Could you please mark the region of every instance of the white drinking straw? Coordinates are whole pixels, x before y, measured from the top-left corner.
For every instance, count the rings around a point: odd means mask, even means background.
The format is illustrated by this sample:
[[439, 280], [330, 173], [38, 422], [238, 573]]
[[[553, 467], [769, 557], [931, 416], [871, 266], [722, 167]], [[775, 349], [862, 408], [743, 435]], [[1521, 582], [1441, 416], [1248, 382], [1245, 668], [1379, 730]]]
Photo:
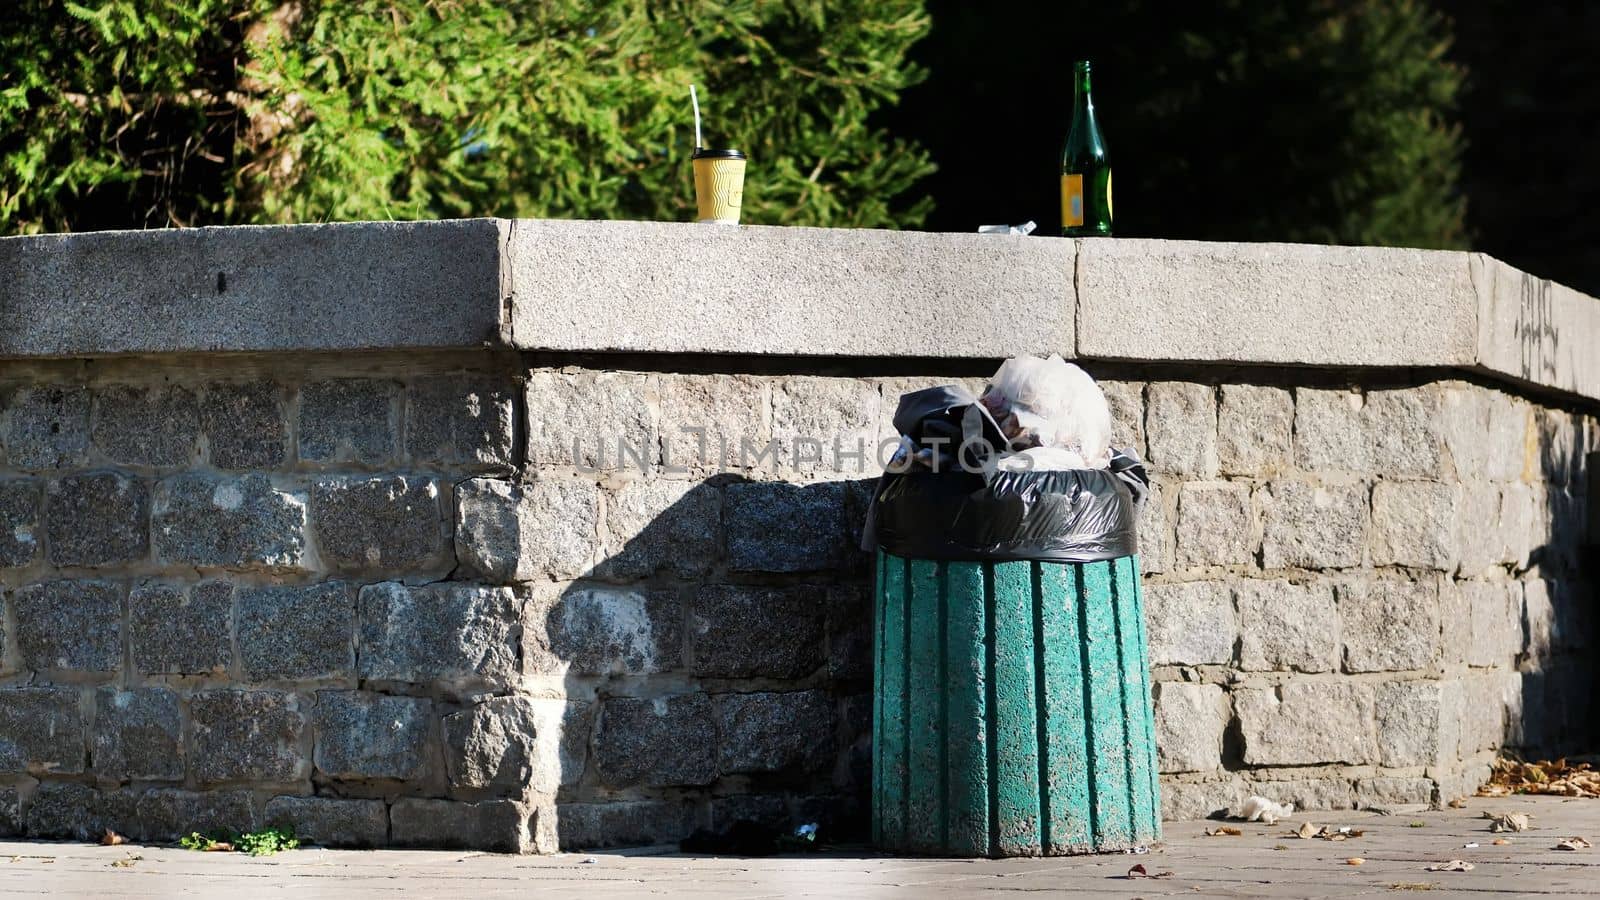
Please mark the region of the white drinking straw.
[[695, 147], [698, 151], [702, 146], [701, 123], [701, 118], [695, 85], [691, 84], [690, 89], [694, 115], [695, 139]]

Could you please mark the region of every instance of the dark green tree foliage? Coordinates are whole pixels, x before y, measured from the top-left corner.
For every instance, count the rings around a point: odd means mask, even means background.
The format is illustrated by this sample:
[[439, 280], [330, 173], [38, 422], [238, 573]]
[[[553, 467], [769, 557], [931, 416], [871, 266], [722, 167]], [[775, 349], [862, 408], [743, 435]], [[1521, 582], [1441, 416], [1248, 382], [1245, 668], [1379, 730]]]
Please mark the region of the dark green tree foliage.
[[906, 52], [929, 28], [920, 0], [167, 0], [11, 0], [0, 14], [0, 225], [5, 233], [116, 227], [485, 215], [671, 219], [692, 218], [690, 81], [701, 85], [709, 143], [741, 147], [751, 156], [743, 219], [754, 223], [859, 226], [919, 225], [930, 205], [906, 194], [932, 168], [923, 152], [869, 124], [867, 116], [921, 76]]
[[133, 0], [96, 7], [57, 0], [14, 0], [0, 5], [0, 233], [201, 223], [214, 220], [231, 193], [228, 180], [238, 116], [227, 100], [237, 83], [236, 58], [244, 2], [201, 0], [179, 4]]
[[939, 200], [931, 227], [965, 231], [982, 224], [1036, 219], [1047, 233], [1056, 232], [1058, 152], [1071, 114], [1071, 60], [1092, 59], [1097, 107], [1113, 161], [1118, 235], [1451, 247], [1464, 246], [1464, 202], [1457, 186], [1463, 144], [1453, 116], [1463, 76], [1444, 56], [1449, 46], [1447, 22], [1419, 2], [1221, 0], [1211, 3], [1095, 2], [979, 4], [933, 0], [934, 32], [914, 53], [934, 74], [885, 119], [893, 129], [928, 146], [941, 170], [925, 184]]

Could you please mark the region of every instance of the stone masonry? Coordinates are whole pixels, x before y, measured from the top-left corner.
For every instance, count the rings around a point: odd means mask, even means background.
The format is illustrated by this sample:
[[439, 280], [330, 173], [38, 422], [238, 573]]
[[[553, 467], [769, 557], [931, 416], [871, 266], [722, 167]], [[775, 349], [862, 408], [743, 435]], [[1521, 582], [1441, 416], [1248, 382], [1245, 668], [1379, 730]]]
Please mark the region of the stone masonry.
[[484, 220], [0, 238], [0, 836], [89, 839], [108, 826], [141, 841], [281, 824], [327, 846], [448, 846], [520, 852], [663, 842], [744, 819], [865, 834], [872, 734], [871, 561], [857, 541], [900, 393], [952, 381], [979, 390], [1003, 353], [1061, 350], [1102, 379], [1123, 445], [1147, 459], [1155, 482], [1139, 526], [1164, 806], [1170, 817], [1205, 815], [1256, 792], [1313, 809], [1437, 804], [1475, 789], [1496, 752], [1555, 753], [1596, 748], [1596, 511], [1600, 400], [1596, 302], [1472, 253], [1120, 240], [1070, 241], [852, 231]]
[[[107, 826], [144, 840], [170, 840], [189, 830], [291, 824], [312, 840], [341, 845], [453, 845], [519, 851], [663, 841], [744, 818], [859, 825], [870, 771], [870, 560], [855, 544], [899, 393], [951, 380], [981, 387], [973, 375], [678, 374], [667, 367], [615, 371], [437, 354], [361, 362], [317, 357], [290, 371], [230, 365], [31, 364], [0, 371], [0, 624], [0, 798], [20, 809], [0, 826], [33, 837], [86, 837]], [[1362, 388], [1263, 371], [1259, 383], [1174, 381], [1175, 371], [1100, 368], [1124, 444], [1149, 460], [1157, 484], [1140, 526], [1165, 806], [1174, 817], [1208, 813], [1254, 790], [1315, 808], [1440, 802], [1473, 789], [1498, 748], [1559, 751], [1595, 737], [1582, 705], [1594, 685], [1592, 573], [1582, 570], [1583, 456], [1600, 438], [1595, 417], [1454, 379]]]
[[[455, 569], [453, 489], [476, 474], [512, 472], [516, 379], [467, 371], [446, 360], [379, 374], [360, 370], [287, 377], [243, 365], [51, 364], [0, 367], [0, 590], [4, 595], [0, 699], [0, 794], [21, 809], [3, 827], [31, 836], [83, 838], [110, 826], [138, 840], [172, 840], [188, 831], [293, 824], [311, 840], [352, 845], [459, 843], [502, 850], [548, 849], [553, 821], [526, 782], [486, 784], [461, 771], [485, 740], [532, 742], [558, 723], [473, 718], [517, 687], [523, 601], [507, 588], [441, 581]], [[328, 368], [313, 357], [298, 372]]]

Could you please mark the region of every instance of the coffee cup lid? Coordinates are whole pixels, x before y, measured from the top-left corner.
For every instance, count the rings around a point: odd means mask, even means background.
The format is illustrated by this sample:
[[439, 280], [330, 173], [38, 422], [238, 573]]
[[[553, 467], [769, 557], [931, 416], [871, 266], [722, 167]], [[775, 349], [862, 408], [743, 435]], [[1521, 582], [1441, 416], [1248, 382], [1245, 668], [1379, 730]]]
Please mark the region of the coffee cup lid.
[[696, 159], [735, 159], [742, 160], [747, 158], [742, 152], [734, 149], [719, 149], [697, 148], [691, 158]]

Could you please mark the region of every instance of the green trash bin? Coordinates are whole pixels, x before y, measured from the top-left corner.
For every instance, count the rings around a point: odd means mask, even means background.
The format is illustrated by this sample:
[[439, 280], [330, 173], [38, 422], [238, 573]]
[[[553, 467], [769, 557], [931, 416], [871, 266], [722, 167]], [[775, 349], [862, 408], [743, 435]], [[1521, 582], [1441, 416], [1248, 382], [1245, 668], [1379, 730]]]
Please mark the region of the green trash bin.
[[1160, 841], [1159, 791], [1147, 649], [1138, 566], [1135, 556], [1088, 563], [935, 561], [903, 558], [880, 551], [877, 558], [873, 796], [873, 838], [878, 847], [900, 851], [994, 857], [1054, 855], [1123, 850]]
[[[1149, 491], [1148, 475], [1132, 451], [1115, 451], [1105, 469], [972, 469], [1003, 439], [982, 405], [959, 387], [938, 387], [903, 395], [894, 419], [907, 457], [933, 461], [928, 467], [885, 471], [872, 496], [862, 546], [876, 551], [875, 682], [872, 830], [876, 846], [895, 851], [968, 856], [1036, 856], [1126, 850], [1160, 840], [1159, 790], [1148, 657], [1137, 554], [1137, 508]], [[939, 448], [963, 441], [953, 455]]]

